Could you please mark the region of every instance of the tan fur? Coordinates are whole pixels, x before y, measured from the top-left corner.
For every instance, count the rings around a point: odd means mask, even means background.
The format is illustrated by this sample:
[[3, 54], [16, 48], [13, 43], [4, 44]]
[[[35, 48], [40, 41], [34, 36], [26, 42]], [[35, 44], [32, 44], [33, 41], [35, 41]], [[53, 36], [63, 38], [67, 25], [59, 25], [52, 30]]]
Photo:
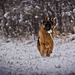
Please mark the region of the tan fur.
[[51, 55], [47, 52], [52, 52], [54, 44], [53, 41], [52, 37], [53, 39], [54, 37], [54, 24], [51, 28], [52, 28], [52, 32], [53, 32], [51, 35], [53, 36], [51, 37], [49, 33], [48, 35], [44, 29], [44, 25], [42, 23], [42, 25], [39, 32], [39, 40], [40, 44], [37, 44], [37, 47], [41, 55], [41, 56], [45, 56], [43, 55], [46, 54], [46, 56], [50, 56]]

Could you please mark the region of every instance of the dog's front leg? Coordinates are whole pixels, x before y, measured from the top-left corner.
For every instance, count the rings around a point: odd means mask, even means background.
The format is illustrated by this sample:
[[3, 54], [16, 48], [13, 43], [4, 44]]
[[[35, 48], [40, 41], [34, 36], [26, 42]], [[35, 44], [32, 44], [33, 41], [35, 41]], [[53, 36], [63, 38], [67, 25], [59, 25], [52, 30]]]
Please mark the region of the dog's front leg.
[[46, 55], [47, 56], [49, 57], [50, 55], [47, 50]]
[[40, 43], [41, 47], [40, 45], [40, 52], [41, 56], [44, 56], [45, 51], [46, 53], [46, 48], [44, 43]]

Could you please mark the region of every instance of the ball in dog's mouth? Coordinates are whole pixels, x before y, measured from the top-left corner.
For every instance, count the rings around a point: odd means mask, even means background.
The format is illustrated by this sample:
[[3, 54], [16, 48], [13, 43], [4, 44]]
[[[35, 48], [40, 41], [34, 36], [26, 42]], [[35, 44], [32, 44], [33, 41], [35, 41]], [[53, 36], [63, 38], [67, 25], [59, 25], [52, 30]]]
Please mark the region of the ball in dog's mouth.
[[52, 32], [51, 28], [49, 31], [47, 31], [50, 35]]

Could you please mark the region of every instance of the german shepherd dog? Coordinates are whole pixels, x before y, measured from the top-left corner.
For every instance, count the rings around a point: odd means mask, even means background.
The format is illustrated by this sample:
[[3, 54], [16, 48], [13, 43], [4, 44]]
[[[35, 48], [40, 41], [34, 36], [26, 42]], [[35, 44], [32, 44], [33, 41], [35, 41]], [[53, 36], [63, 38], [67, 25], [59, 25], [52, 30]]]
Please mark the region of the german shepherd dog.
[[37, 43], [37, 47], [42, 57], [43, 56], [45, 55], [49, 57], [52, 52], [54, 44], [53, 40], [54, 36], [54, 28], [53, 19], [52, 18], [48, 19], [46, 18], [43, 22], [43, 23], [39, 31], [39, 37]]

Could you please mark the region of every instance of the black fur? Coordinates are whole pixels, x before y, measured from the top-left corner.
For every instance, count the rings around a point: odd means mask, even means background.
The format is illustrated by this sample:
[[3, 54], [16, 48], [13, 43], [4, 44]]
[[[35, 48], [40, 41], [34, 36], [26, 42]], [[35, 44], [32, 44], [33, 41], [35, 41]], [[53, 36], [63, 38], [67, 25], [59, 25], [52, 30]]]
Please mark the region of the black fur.
[[39, 38], [38, 36], [37, 44], [39, 44], [40, 46]]

